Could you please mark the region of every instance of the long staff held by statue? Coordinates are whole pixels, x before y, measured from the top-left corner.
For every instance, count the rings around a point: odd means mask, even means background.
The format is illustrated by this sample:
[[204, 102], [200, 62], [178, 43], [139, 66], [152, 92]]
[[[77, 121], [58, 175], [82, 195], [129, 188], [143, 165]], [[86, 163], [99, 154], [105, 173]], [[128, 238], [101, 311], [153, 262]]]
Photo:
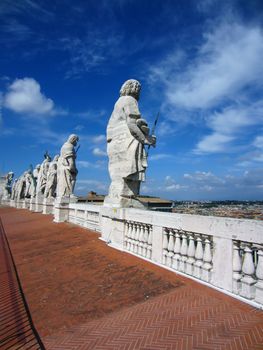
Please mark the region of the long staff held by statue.
[[[159, 119], [160, 111], [158, 111], [155, 121], [152, 128], [151, 135], [152, 136], [153, 136], [155, 131], [158, 120]], [[147, 155], [148, 157], [150, 147], [152, 146], [150, 145], [148, 145]]]

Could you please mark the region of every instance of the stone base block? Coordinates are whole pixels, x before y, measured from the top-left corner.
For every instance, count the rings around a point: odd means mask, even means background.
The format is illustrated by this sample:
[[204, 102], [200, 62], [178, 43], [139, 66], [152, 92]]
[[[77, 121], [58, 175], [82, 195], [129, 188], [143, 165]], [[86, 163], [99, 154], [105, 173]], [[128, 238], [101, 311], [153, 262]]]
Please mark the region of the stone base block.
[[124, 249], [124, 219], [123, 221], [124, 215], [124, 210], [126, 209], [122, 209], [103, 207], [100, 212], [100, 219], [101, 225], [102, 239], [104, 240], [114, 247], [115, 247], [122, 250]]
[[113, 198], [109, 196], [106, 196], [104, 200], [104, 204], [102, 204], [106, 207], [115, 208], [128, 208], [147, 209], [147, 205], [146, 207], [140, 200], [136, 198], [120, 196], [117, 198]]
[[255, 301], [263, 305], [263, 280], [259, 280], [255, 285]]
[[16, 203], [16, 208], [21, 209], [23, 208], [23, 200], [17, 200]]
[[35, 206], [36, 202], [35, 198], [31, 198], [30, 201], [30, 205], [29, 210], [31, 211], [35, 211]]
[[241, 288], [240, 295], [248, 299], [254, 299], [255, 295], [255, 285], [256, 281], [250, 276], [246, 276], [241, 279]]
[[69, 217], [69, 209], [70, 197], [63, 197], [61, 198], [56, 198], [54, 204], [54, 222], [63, 222], [68, 221]]
[[25, 198], [22, 203], [22, 208], [25, 209], [29, 209], [30, 207], [30, 199], [26, 198]]
[[44, 200], [43, 195], [37, 195], [35, 198], [35, 210], [33, 211], [38, 212], [42, 212], [43, 210], [43, 202]]
[[43, 214], [53, 214], [54, 202], [54, 198], [45, 198], [43, 202]]

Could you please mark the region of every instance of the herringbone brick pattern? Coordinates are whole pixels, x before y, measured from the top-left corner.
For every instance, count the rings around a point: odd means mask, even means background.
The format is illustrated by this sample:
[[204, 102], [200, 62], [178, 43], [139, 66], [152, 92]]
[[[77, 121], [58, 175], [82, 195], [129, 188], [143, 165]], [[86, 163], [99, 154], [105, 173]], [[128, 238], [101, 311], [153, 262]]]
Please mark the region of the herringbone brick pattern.
[[166, 349], [174, 350], [181, 349], [218, 350], [237, 349], [263, 349], [263, 312], [205, 286], [155, 266], [133, 256], [108, 248], [98, 239], [97, 235], [75, 226], [67, 224], [52, 224], [52, 219], [42, 215], [8, 208], [2, 211], [6, 230], [34, 320], [47, 349], [62, 350], [79, 350], [86, 349], [96, 350]]
[[41, 341], [33, 325], [29, 311], [21, 289], [20, 282], [18, 278], [12, 256], [0, 217], [0, 349], [4, 350], [13, 349], [11, 350], [19, 349], [23, 350], [30, 349], [34, 350], [39, 349], [44, 349]]
[[73, 327], [63, 334], [48, 337], [44, 339], [46, 347], [53, 350], [94, 349], [121, 350], [142, 349], [147, 350], [160, 349], [183, 349], [218, 349], [222, 350], [233, 349], [263, 349], [263, 312], [225, 296], [221, 296], [218, 292], [201, 287], [194, 288], [194, 285], [182, 286], [174, 291], [138, 305], [131, 307], [98, 320], [90, 322], [84, 325]]

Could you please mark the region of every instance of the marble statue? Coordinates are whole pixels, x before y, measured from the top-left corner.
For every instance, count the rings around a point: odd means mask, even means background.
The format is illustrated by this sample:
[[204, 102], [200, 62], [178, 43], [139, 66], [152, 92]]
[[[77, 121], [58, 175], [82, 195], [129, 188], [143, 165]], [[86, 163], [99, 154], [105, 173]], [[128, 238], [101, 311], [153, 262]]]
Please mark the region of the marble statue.
[[14, 200], [16, 196], [16, 191], [17, 187], [18, 179], [16, 178], [13, 183], [11, 193], [11, 199]]
[[26, 198], [25, 197], [26, 181], [26, 178], [27, 172], [24, 172], [19, 178], [17, 183], [16, 190], [15, 199], [17, 200]]
[[54, 161], [50, 162], [49, 168], [47, 176], [47, 182], [44, 194], [44, 197], [47, 198], [53, 197], [54, 199], [56, 196], [57, 177], [57, 165], [59, 157], [59, 155], [56, 155], [53, 160]]
[[72, 195], [74, 190], [77, 174], [78, 172], [76, 166], [76, 152], [75, 147], [79, 139], [78, 135], [71, 134], [68, 139], [63, 145], [60, 152], [60, 156], [58, 160], [57, 181], [57, 197], [61, 198], [64, 197], [68, 197]]
[[139, 194], [141, 182], [145, 180], [145, 173], [147, 166], [147, 156], [145, 146], [146, 145], [155, 147], [156, 141], [156, 137], [149, 134], [149, 128], [147, 123], [141, 116], [138, 105], [139, 95], [140, 97], [141, 84], [137, 81], [132, 79], [126, 81], [122, 86], [120, 92], [120, 96], [115, 105], [107, 126], [107, 152], [109, 159], [109, 171], [111, 182], [108, 195], [105, 199], [104, 206], [127, 207], [134, 207], [143, 208], [142, 204], [137, 197]]
[[32, 176], [32, 182], [30, 188], [30, 197], [32, 198], [36, 196], [36, 191], [38, 179], [38, 177], [41, 165], [39, 164], [38, 163], [33, 171]]
[[24, 198], [31, 198], [33, 193], [34, 193], [35, 185], [35, 179], [34, 181], [32, 166], [31, 167], [28, 171], [25, 172], [25, 187]]
[[14, 175], [14, 173], [13, 172], [9, 172], [6, 176], [5, 182], [4, 195], [3, 197], [6, 199], [9, 199], [11, 196], [12, 182]]
[[44, 160], [41, 165], [39, 170], [37, 183], [36, 192], [39, 195], [44, 194], [45, 189], [47, 181], [47, 177], [49, 166], [51, 159], [48, 153], [46, 152], [44, 156], [45, 159]]

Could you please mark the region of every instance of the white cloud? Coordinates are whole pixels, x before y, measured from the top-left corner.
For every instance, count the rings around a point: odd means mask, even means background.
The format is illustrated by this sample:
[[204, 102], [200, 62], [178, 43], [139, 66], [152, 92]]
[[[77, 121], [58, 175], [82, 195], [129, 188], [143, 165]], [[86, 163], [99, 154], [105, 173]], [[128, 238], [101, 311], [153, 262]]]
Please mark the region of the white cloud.
[[149, 157], [149, 158], [151, 161], [164, 159], [171, 158], [172, 158], [172, 155], [164, 153], [158, 153], [160, 154], [156, 154]]
[[8, 91], [4, 97], [4, 106], [9, 109], [15, 112], [19, 113], [42, 114], [51, 114], [55, 112], [54, 106], [54, 102], [43, 94], [41, 92], [40, 84], [36, 80], [32, 78], [25, 78], [23, 79], [17, 79], [8, 87]]
[[81, 190], [86, 189], [84, 188], [91, 190], [97, 190], [106, 191], [108, 187], [108, 184], [105, 184], [105, 182], [103, 182], [95, 180], [86, 179], [84, 180], [77, 180], [77, 186], [81, 187]]
[[257, 136], [254, 141], [253, 144], [255, 147], [263, 150], [263, 136], [259, 135], [261, 136]]
[[226, 182], [222, 179], [218, 177], [211, 172], [199, 171], [197, 171], [193, 174], [185, 173], [183, 177], [186, 179], [197, 182], [203, 182], [207, 183], [208, 182], [214, 184], [222, 183]]
[[106, 167], [106, 163], [105, 161], [101, 161], [91, 162], [83, 160], [77, 160], [77, 166], [80, 168], [92, 168], [99, 169], [104, 168]]
[[95, 147], [92, 151], [92, 153], [93, 155], [101, 157], [101, 156], [105, 157], [103, 156], [107, 156], [107, 153], [99, 148], [97, 147]]
[[182, 190], [184, 190], [188, 188], [188, 186], [179, 184], [174, 180], [172, 176], [168, 175], [165, 178], [164, 185], [165, 186], [161, 189], [168, 192], [172, 192]]
[[91, 140], [92, 140], [93, 143], [98, 144], [106, 141], [106, 136], [104, 134], [100, 134], [102, 135], [93, 136]]
[[[195, 151], [197, 153], [205, 153], [228, 152], [232, 152], [231, 142], [235, 140], [243, 134], [246, 135], [248, 128], [257, 125], [262, 125], [263, 121], [263, 104], [261, 100], [248, 106], [245, 105], [233, 106], [223, 109], [222, 112], [213, 114], [207, 118], [207, 126], [213, 130], [212, 134], [204, 136], [202, 140], [197, 145]], [[260, 142], [259, 140], [253, 142]]]
[[225, 22], [215, 26], [211, 31], [204, 34], [204, 43], [200, 46], [196, 58], [190, 62], [185, 71], [177, 76], [171, 73], [169, 67], [166, 68], [166, 95], [170, 104], [188, 109], [191, 108], [210, 108], [225, 100], [233, 99], [247, 86], [253, 84], [262, 84], [263, 67], [261, 63], [263, 54], [263, 35], [262, 30], [258, 27], [249, 27], [237, 23]]
[[234, 137], [220, 134], [221, 133], [213, 133], [213, 134], [205, 136], [200, 142], [199, 141], [195, 150], [195, 153], [210, 153], [225, 152], [227, 149], [228, 144], [234, 139]]
[[71, 37], [65, 37], [60, 40], [60, 45], [56, 48], [61, 49], [69, 54], [71, 67], [66, 74], [66, 78], [69, 78], [79, 76], [81, 73], [89, 71], [107, 66], [105, 63], [114, 59], [117, 59], [121, 54], [122, 45], [120, 45], [122, 41], [122, 35], [118, 33], [114, 33], [110, 28], [106, 34], [98, 28], [93, 31], [90, 30], [88, 35], [82, 38], [70, 36]]

